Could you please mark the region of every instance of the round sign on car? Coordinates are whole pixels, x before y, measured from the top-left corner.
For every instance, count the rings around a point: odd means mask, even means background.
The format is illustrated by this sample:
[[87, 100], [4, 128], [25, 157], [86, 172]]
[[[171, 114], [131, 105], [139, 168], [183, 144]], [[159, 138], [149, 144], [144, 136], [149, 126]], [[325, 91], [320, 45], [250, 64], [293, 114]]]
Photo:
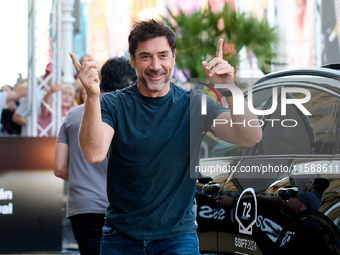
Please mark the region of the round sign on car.
[[[237, 221], [239, 224], [239, 233], [245, 234], [252, 235], [252, 226], [256, 223], [257, 215], [257, 204], [256, 195], [254, 189], [250, 187], [247, 187], [241, 194], [237, 202], [236, 209], [235, 217]], [[248, 194], [251, 193], [251, 195]]]

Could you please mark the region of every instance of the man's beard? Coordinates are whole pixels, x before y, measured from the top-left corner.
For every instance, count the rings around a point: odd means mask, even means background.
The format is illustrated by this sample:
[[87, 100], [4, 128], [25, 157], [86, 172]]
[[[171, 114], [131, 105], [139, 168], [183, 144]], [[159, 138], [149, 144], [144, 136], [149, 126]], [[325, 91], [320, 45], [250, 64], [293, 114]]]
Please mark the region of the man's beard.
[[[137, 70], [136, 69], [136, 73], [139, 80], [140, 79], [143, 84], [149, 91], [154, 92], [159, 92], [163, 90], [166, 85], [170, 80], [173, 75], [174, 69], [173, 67], [171, 70], [171, 74], [169, 75], [166, 75], [169, 73], [164, 70], [159, 71], [155, 71], [151, 70], [145, 72], [139, 77]], [[155, 76], [160, 75], [161, 75], [164, 74], [167, 76], [165, 76], [164, 80], [161, 86], [159, 87], [153, 87], [151, 83], [153, 82], [149, 82], [147, 78], [146, 79], [147, 75]]]

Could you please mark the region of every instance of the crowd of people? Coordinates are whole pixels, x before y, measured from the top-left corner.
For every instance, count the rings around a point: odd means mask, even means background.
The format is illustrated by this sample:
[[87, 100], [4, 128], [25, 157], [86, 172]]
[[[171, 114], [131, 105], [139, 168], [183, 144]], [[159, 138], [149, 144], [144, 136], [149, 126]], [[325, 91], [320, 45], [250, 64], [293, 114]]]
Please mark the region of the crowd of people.
[[[47, 84], [36, 87], [34, 102], [36, 105], [37, 113], [38, 131], [37, 129], [38, 136], [51, 136], [51, 129], [44, 130], [51, 124], [51, 109], [52, 100], [56, 100], [56, 93], [61, 91], [61, 105], [62, 121], [66, 117], [67, 113], [74, 107], [85, 102], [86, 93], [78, 78], [73, 85], [57, 83], [51, 85], [49, 80], [44, 82]], [[27, 85], [25, 81], [22, 80], [17, 82], [14, 86], [6, 85], [2, 85], [0, 93], [0, 117], [1, 121], [0, 130], [0, 136], [27, 136], [27, 119], [29, 114], [28, 112]], [[48, 64], [46, 68], [46, 73], [38, 79], [38, 85], [47, 78], [51, 71], [51, 64]]]

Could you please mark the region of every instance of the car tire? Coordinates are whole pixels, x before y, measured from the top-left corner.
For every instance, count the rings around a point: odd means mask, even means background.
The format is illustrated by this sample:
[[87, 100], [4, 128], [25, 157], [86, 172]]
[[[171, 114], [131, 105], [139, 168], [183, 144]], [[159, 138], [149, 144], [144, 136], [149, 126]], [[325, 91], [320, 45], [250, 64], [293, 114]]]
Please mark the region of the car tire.
[[312, 254], [335, 255], [340, 254], [340, 233], [338, 229], [331, 220], [318, 211], [306, 210], [299, 213], [287, 224], [283, 228], [276, 242], [276, 250], [274, 254], [282, 255], [287, 254], [293, 255], [297, 254], [301, 255], [305, 254], [312, 255]]

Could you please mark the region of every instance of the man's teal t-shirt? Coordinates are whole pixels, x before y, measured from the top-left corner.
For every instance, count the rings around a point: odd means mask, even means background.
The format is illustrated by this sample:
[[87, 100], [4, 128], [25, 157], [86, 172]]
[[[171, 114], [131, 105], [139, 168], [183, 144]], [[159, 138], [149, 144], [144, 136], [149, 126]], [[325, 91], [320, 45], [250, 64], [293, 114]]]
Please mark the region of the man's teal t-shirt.
[[[114, 129], [114, 136], [108, 154], [107, 192], [110, 205], [107, 212], [107, 222], [129, 237], [136, 240], [159, 240], [196, 232], [197, 225], [192, 207], [194, 201], [196, 178], [190, 178], [190, 163], [198, 162], [200, 143], [203, 131], [209, 129], [213, 120], [222, 112], [227, 110], [223, 107], [216, 107], [212, 101], [208, 101], [208, 115], [200, 116], [200, 92], [195, 91], [189, 92], [171, 83], [169, 92], [163, 97], [151, 98], [142, 96], [139, 92], [136, 84], [122, 90], [107, 94], [101, 98], [102, 120]], [[190, 132], [197, 132], [198, 142], [190, 144]], [[190, 158], [190, 147], [194, 145], [197, 156]], [[194, 128], [189, 129], [192, 124]]]

